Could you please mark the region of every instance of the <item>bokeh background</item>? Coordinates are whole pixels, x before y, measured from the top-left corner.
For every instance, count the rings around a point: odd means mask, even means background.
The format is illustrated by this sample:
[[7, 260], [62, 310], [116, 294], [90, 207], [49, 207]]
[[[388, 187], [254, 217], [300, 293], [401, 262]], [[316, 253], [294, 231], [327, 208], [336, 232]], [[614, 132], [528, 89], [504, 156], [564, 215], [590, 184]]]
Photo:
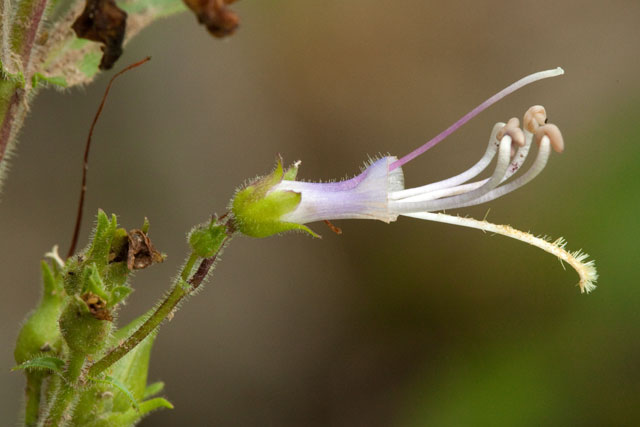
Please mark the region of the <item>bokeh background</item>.
[[[640, 1], [453, 2], [336, 0], [319, 2], [243, 0], [233, 7], [243, 17], [240, 32], [224, 42], [212, 39], [189, 12], [154, 24], [129, 44], [116, 69], [150, 54], [154, 60], [116, 83], [95, 134], [82, 242], [86, 242], [96, 209], [117, 213], [123, 226], [134, 228], [148, 215], [155, 245], [170, 256], [165, 263], [139, 273], [133, 283], [136, 291], [121, 314], [121, 324], [149, 308], [165, 291], [186, 254], [185, 233], [213, 212], [223, 213], [237, 185], [272, 168], [277, 152], [289, 162], [302, 158], [301, 178], [324, 181], [355, 174], [370, 154], [406, 154], [500, 88], [529, 73], [562, 65], [567, 75], [527, 87], [486, 112], [404, 170], [408, 186], [420, 185], [461, 172], [480, 158], [493, 123], [523, 113], [530, 105], [542, 103], [563, 131], [567, 147], [532, 184], [498, 201], [457, 213], [482, 218], [490, 207], [489, 220], [568, 240], [570, 249], [583, 248], [595, 258], [601, 277], [597, 291], [588, 296], [579, 294], [576, 274], [545, 253], [509, 239], [441, 224], [403, 218], [391, 225], [367, 221], [336, 221], [345, 233], [337, 237], [321, 223], [313, 227], [325, 237], [320, 241], [296, 234], [267, 239], [238, 238], [227, 248], [211, 282], [163, 327], [154, 349], [150, 379], [166, 381], [165, 395], [177, 408], [150, 416], [144, 426], [202, 425], [279, 426], [639, 425], [640, 421], [640, 294], [639, 285], [640, 131]], [[18, 324], [40, 296], [38, 259], [56, 243], [66, 250], [72, 232], [85, 136], [111, 71], [83, 90], [42, 92], [33, 105], [2, 194], [0, 210], [0, 256], [3, 279], [0, 301], [0, 419], [3, 426], [17, 423], [24, 379], [9, 371]]]

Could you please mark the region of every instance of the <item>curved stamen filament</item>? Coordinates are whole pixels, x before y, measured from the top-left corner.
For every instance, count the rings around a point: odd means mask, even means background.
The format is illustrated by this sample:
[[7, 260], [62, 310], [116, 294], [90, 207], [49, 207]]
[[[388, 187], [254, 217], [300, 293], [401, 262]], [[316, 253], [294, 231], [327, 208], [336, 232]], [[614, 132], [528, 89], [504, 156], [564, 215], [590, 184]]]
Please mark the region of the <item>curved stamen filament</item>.
[[551, 146], [549, 138], [545, 136], [541, 141], [538, 153], [534, 162], [527, 171], [516, 179], [509, 183], [499, 187], [480, 197], [470, 203], [459, 204], [457, 207], [466, 207], [481, 204], [503, 196], [525, 185], [535, 178], [544, 168], [546, 166], [551, 150]]
[[491, 133], [486, 151], [481, 159], [474, 165], [463, 173], [447, 179], [419, 187], [398, 191], [390, 194], [390, 200], [404, 199], [415, 195], [419, 195], [432, 192], [437, 190], [446, 189], [459, 185], [475, 177], [485, 170], [494, 158], [498, 148], [499, 142], [496, 138], [497, 133], [505, 126], [505, 123], [496, 123]]
[[416, 202], [412, 202], [403, 200], [397, 201], [389, 201], [390, 205], [400, 213], [422, 211], [433, 211], [453, 208], [474, 200], [489, 192], [498, 186], [503, 180], [507, 172], [511, 159], [511, 148], [512, 140], [509, 135], [505, 135], [500, 142], [497, 164], [492, 177], [488, 180], [480, 187], [468, 192], [454, 196], [436, 200]]

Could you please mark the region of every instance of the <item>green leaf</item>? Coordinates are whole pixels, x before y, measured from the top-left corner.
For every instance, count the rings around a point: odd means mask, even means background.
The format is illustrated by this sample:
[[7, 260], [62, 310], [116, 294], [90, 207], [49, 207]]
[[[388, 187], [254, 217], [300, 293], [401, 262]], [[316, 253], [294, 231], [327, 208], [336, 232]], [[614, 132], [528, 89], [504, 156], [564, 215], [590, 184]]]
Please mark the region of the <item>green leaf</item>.
[[143, 417], [156, 410], [164, 408], [173, 409], [174, 407], [170, 402], [163, 398], [156, 398], [139, 403], [139, 410], [131, 409], [124, 412], [112, 412], [111, 414], [98, 418], [88, 425], [94, 427], [118, 427], [131, 426], [140, 421]]
[[83, 293], [90, 292], [98, 296], [104, 300], [109, 302], [109, 296], [106, 291], [104, 283], [94, 262], [94, 264], [87, 266], [84, 272], [85, 277], [84, 280], [84, 285], [82, 291]]
[[115, 215], [113, 215], [111, 221], [103, 210], [99, 210], [97, 217], [97, 221], [93, 236], [93, 240], [90, 251], [88, 252], [86, 264], [95, 263], [100, 271], [107, 265], [112, 241], [114, 237], [117, 226], [117, 223]]
[[116, 378], [106, 375], [104, 379], [94, 378], [90, 378], [91, 381], [98, 383], [106, 384], [110, 385], [115, 388], [123, 395], [127, 398], [133, 407], [138, 411], [140, 410], [139, 405], [136, 399], [130, 390], [126, 386]]
[[164, 382], [160, 381], [151, 384], [146, 387], [143, 395], [143, 399], [146, 399], [155, 395], [159, 393], [163, 390], [165, 385]]
[[33, 88], [37, 88], [39, 86], [48, 84], [64, 88], [68, 88], [68, 84], [66, 80], [63, 76], [55, 76], [49, 77], [44, 75], [40, 73], [35, 73], [32, 78], [32, 84]]
[[12, 368], [12, 371], [19, 370], [37, 371], [38, 370], [48, 370], [56, 373], [62, 375], [65, 362], [57, 357], [49, 356], [39, 356], [41, 357], [36, 357]]
[[155, 398], [139, 403], [139, 411], [143, 416], [153, 411], [161, 408], [174, 409], [174, 407], [169, 401], [164, 398]]
[[106, 307], [113, 307], [127, 297], [133, 290], [131, 287], [122, 285], [124, 286], [117, 286], [112, 290], [111, 297]]

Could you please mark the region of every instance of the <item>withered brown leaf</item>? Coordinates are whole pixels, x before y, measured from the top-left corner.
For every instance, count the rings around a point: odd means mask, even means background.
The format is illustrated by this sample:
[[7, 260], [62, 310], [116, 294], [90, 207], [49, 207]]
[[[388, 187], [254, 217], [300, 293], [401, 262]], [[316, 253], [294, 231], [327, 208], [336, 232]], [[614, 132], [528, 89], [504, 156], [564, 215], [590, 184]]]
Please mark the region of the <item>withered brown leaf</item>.
[[134, 229], [128, 232], [128, 241], [127, 264], [128, 269], [131, 271], [135, 269], [143, 269], [155, 263], [160, 263], [164, 261], [162, 254], [155, 249], [146, 233], [139, 229]]
[[233, 34], [239, 25], [239, 18], [236, 13], [227, 8], [227, 5], [234, 3], [236, 0], [182, 0], [195, 14], [199, 22], [204, 25], [213, 36], [220, 38]]
[[160, 263], [164, 261], [164, 256], [155, 249], [148, 236], [145, 232], [139, 229], [133, 229], [127, 232], [125, 236], [121, 236], [124, 241], [114, 240], [109, 257], [109, 262], [114, 263], [126, 261], [128, 270], [131, 271], [135, 269], [143, 269], [155, 263]]
[[103, 54], [99, 67], [103, 71], [111, 68], [123, 52], [122, 46], [125, 35], [127, 13], [118, 7], [114, 0], [86, 0], [86, 4], [82, 13], [73, 24], [72, 27], [78, 37], [83, 38], [104, 44], [102, 48]]
[[102, 320], [113, 321], [113, 318], [110, 312], [106, 306], [106, 301], [90, 291], [82, 295], [82, 299], [86, 304], [89, 309], [91, 315], [98, 320]]

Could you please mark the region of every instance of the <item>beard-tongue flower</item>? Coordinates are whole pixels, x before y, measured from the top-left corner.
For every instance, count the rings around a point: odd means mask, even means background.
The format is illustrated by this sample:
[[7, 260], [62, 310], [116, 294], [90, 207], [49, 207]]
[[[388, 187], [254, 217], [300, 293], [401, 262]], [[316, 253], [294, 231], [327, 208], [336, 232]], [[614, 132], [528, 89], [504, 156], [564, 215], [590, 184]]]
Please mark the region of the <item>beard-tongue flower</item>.
[[[396, 220], [399, 215], [474, 228], [513, 238], [547, 251], [573, 267], [580, 276], [579, 286], [582, 292], [589, 292], [595, 288], [597, 274], [594, 262], [585, 260], [589, 256], [581, 251], [571, 252], [565, 249], [565, 242], [562, 238], [552, 241], [513, 228], [507, 225], [499, 225], [466, 217], [447, 215], [440, 211], [482, 204], [507, 194], [530, 182], [545, 168], [552, 149], [561, 153], [564, 148], [563, 138], [557, 126], [547, 123], [546, 110], [541, 106], [531, 107], [524, 115], [522, 129], [518, 118], [513, 118], [504, 123], [498, 123], [493, 127], [485, 153], [478, 162], [466, 171], [445, 180], [414, 188], [405, 189], [402, 166], [431, 148], [489, 106], [516, 90], [535, 81], [563, 74], [560, 68], [532, 74], [518, 81], [488, 99], [440, 134], [402, 159], [389, 155], [373, 161], [358, 175], [345, 181], [322, 183], [295, 181], [300, 161], [284, 171], [280, 159], [273, 173], [255, 181], [237, 192], [232, 202], [231, 208], [238, 231], [253, 237], [264, 237], [290, 230], [301, 230], [318, 237], [305, 223], [343, 219], [377, 219], [388, 223]], [[534, 161], [525, 172], [520, 170], [535, 143], [538, 149]], [[492, 176], [474, 181], [491, 163], [495, 157], [496, 161]]]

